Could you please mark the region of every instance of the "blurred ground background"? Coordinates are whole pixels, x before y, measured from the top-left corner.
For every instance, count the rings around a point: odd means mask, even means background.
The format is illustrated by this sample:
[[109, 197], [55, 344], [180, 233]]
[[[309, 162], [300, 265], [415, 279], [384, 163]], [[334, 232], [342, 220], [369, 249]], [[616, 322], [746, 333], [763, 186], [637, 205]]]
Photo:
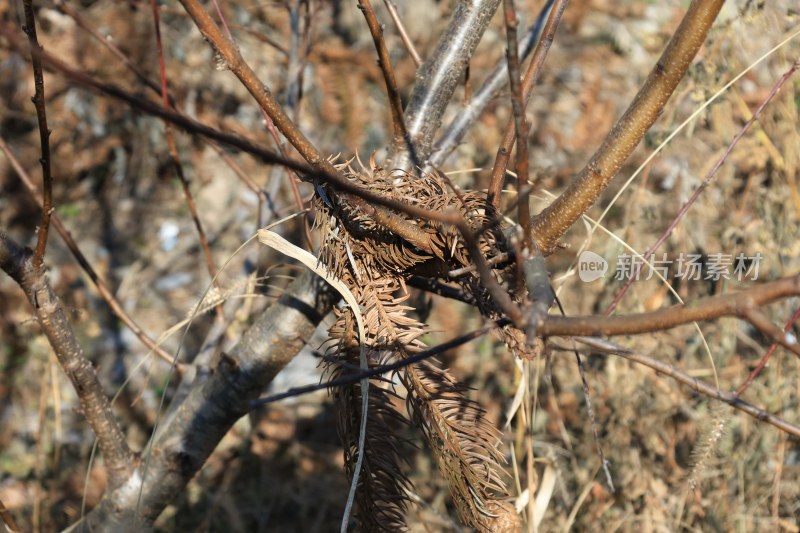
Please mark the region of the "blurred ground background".
[[[538, 476], [550, 467], [558, 477], [540, 528], [545, 531], [800, 531], [800, 444], [772, 427], [707, 400], [664, 377], [615, 357], [592, 357], [586, 362], [600, 437], [618, 491], [612, 494], [602, 478], [574, 357], [555, 353], [549, 363], [533, 363], [538, 401], [534, 426]], [[45, 75], [57, 212], [128, 312], [154, 338], [184, 320], [210, 283], [194, 227], [168, 154], [161, 121], [69, 83], [55, 73]], [[337, 529], [347, 488], [333, 417], [325, 392], [273, 405], [238, 423], [193, 482], [156, 523], [162, 531], [331, 531]], [[245, 57], [324, 153], [383, 157], [389, 122], [382, 80], [368, 32], [354, 2], [310, 2], [308, 16], [298, 2], [245, 2], [220, 4]], [[0, 279], [0, 497], [25, 530], [55, 531], [68, 525], [99, 500], [104, 486], [102, 462], [88, 470], [93, 437], [19, 289], [5, 276]], [[585, 162], [635, 94], [684, 12], [684, 2], [577, 0], [570, 4], [532, 101], [531, 163], [545, 190], [556, 194]], [[798, 189], [800, 77], [785, 86], [661, 250], [674, 259], [680, 253], [761, 255], [759, 282], [799, 272]], [[613, 205], [603, 225], [639, 251], [654, 242], [776, 80], [800, 54], [800, 39], [795, 39], [753, 69], [677, 136]], [[134, 449], [141, 449], [152, 429], [161, 395], [178, 394], [177, 380], [115, 319], [53, 230], [47, 256], [52, 283], [72, 314], [73, 323], [109, 394], [120, 393], [116, 403]], [[671, 131], [723, 85], [800, 27], [800, 12], [791, 0], [764, 3], [729, 0], [692, 68], [662, 116], [591, 215], [598, 216], [627, 177]], [[265, 191], [267, 202], [260, 201], [206, 142], [178, 133], [179, 149], [218, 268], [262, 224], [296, 211], [285, 172], [236, 153], [227, 154]], [[195, 118], [275, 146], [257, 107], [230, 73], [219, 71], [213, 53], [175, 2], [160, 5], [169, 87], [178, 105]], [[723, 391], [740, 386], [769, 343], [741, 321], [726, 319], [690, 327], [618, 341], [713, 383], [712, 359]], [[621, 246], [607, 235], [578, 223], [566, 240], [570, 246], [547, 260], [567, 314], [601, 313], [622, 283], [612, 278]], [[219, 283], [228, 325], [218, 350], [235, 342], [248, 321], [269, 303], [297, 270], [252, 244], [228, 263]], [[35, 180], [40, 181], [38, 135], [32, 103], [33, 85], [28, 57], [0, 46], [0, 133]], [[443, 359], [501, 426], [521, 376], [511, 356], [495, 338], [488, 337], [445, 354]], [[37, 13], [43, 47], [80, 69], [158, 102], [124, 65], [56, 7], [46, 3]], [[156, 81], [158, 66], [151, 11], [146, 1], [67, 3]], [[493, 103], [444, 167], [463, 188], [484, 188], [510, 109], [504, 94]], [[408, 517], [412, 531], [457, 531], [446, 487], [423, 449], [409, 460], [417, 500]], [[781, 349], [743, 398], [795, 423], [800, 422], [798, 360]], [[0, 157], [0, 225], [20, 241], [33, 246], [40, 213], [4, 157]], [[398, 7], [422, 58], [429, 56], [452, 5], [448, 1], [409, 0]], [[478, 313], [452, 301], [433, 299], [431, 345], [479, 326]], [[472, 91], [503, 57], [505, 40], [498, 14], [470, 64]], [[677, 302], [656, 279], [635, 283], [617, 312], [642, 312]], [[382, 5], [376, 5], [394, 59], [400, 90], [407, 97], [416, 71]], [[576, 252], [584, 245], [610, 261], [611, 269], [604, 279], [584, 284], [574, 272]], [[317, 359], [305, 352], [276, 381], [272, 390], [318, 381]], [[750, 285], [755, 281], [673, 281], [682, 299], [689, 300]], [[201, 350], [215, 321], [213, 311], [197, 319], [184, 340], [182, 360], [211, 356]], [[796, 298], [769, 307], [769, 315], [782, 326], [799, 304]], [[0, 18], [19, 24], [22, 3], [0, 3]], [[504, 452], [520, 446], [521, 435], [514, 424], [505, 431]], [[301, 242], [300, 218], [279, 226], [286, 237]], [[540, 2], [517, 1], [523, 21], [532, 21]], [[461, 89], [447, 116], [456, 116], [466, 93]], [[164, 341], [174, 354], [181, 333]], [[292, 37], [292, 12], [301, 31]], [[542, 191], [536, 209], [548, 201]], [[252, 273], [267, 274], [254, 284]]]

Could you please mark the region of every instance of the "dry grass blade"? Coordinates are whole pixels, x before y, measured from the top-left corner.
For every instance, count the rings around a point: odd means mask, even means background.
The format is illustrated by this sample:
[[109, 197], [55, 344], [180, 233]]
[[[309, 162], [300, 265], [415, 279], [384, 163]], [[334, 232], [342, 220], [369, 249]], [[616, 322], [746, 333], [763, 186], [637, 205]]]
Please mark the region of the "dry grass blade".
[[[357, 326], [357, 342], [360, 347], [360, 353], [359, 362], [362, 369], [366, 370], [368, 366], [365, 349], [366, 337], [366, 330], [358, 302], [349, 288], [323, 265], [319, 264], [317, 260], [308, 252], [292, 244], [276, 233], [266, 229], [262, 229], [257, 232], [259, 242], [299, 261], [305, 266], [323, 278], [337, 290], [348, 304], [355, 318]], [[369, 405], [369, 380], [365, 378], [361, 380], [361, 421], [359, 430], [357, 463], [352, 472], [352, 484], [341, 528], [346, 531], [350, 511], [353, 503], [364, 456], [366, 433]]]

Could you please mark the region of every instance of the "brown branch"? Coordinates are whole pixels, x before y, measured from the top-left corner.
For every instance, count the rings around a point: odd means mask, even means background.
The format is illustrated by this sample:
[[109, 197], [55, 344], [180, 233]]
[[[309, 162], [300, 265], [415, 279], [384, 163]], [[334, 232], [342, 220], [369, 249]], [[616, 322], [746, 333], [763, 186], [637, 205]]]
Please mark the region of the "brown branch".
[[[780, 343], [774, 342], [770, 347], [753, 370], [748, 376], [743, 384], [738, 388], [736, 390], [734, 394], [738, 397], [750, 386], [755, 379], [766, 366], [779, 344]], [[783, 335], [787, 334], [797, 320], [800, 319], [800, 307], [794, 313], [783, 329]]]
[[[384, 219], [390, 220], [399, 230], [398, 235], [412, 237], [421, 232], [417, 226], [400, 218], [397, 214], [381, 209], [384, 207], [416, 217], [455, 225], [461, 218], [452, 214], [427, 210], [375, 194], [352, 183], [345, 178], [326, 160], [323, 168], [310, 166], [294, 159], [288, 159], [265, 148], [251, 140], [239, 135], [221, 131], [175, 111], [165, 110], [162, 106], [141, 98], [113, 84], [100, 81], [70, 67], [47, 52], [40, 52], [44, 64], [79, 85], [97, 90], [102, 93], [125, 102], [134, 108], [150, 115], [165, 119], [189, 133], [200, 135], [250, 154], [266, 163], [278, 164], [297, 171], [307, 179], [316, 179], [332, 185], [345, 194], [353, 205], [361, 209], [370, 216], [377, 211], [381, 213]], [[0, 35], [13, 35], [0, 23]], [[15, 45], [15, 41], [9, 41], [5, 44]], [[425, 247], [424, 239], [418, 242]]]
[[725, 392], [703, 381], [697, 379], [683, 372], [668, 364], [642, 354], [631, 352], [621, 352], [616, 355], [651, 368], [657, 372], [672, 378], [699, 393], [711, 398], [719, 400], [742, 412], [747, 414], [760, 421], [765, 422], [791, 435], [800, 438], [800, 427], [740, 399], [735, 393]]
[[55, 353], [60, 366], [72, 384], [80, 403], [83, 414], [91, 426], [96, 436], [108, 470], [110, 486], [117, 487], [127, 478], [135, 465], [136, 458], [127, 445], [127, 441], [111, 409], [110, 403], [98, 380], [94, 367], [84, 354], [58, 298], [51, 289], [43, 268], [34, 265], [31, 250], [20, 247], [0, 229], [0, 268], [15, 280], [23, 290], [36, 315], [39, 324]]
[[222, 32], [210, 16], [200, 4], [198, 0], [181, 0], [181, 4], [195, 23], [202, 34], [218, 54], [226, 66], [239, 80], [269, 117], [278, 129], [310, 165], [316, 169], [322, 170], [331, 175], [341, 175], [330, 162], [322, 156], [288, 116], [266, 86], [259, 78], [242, 56], [238, 49]]
[[[118, 489], [108, 491], [102, 501], [85, 519], [91, 531], [125, 531], [134, 523], [149, 525], [200, 469], [219, 442], [237, 420], [251, 409], [251, 401], [256, 399], [277, 374], [309, 340], [317, 325], [341, 296], [308, 270], [298, 277], [276, 303], [257, 319], [232, 350], [222, 355], [214, 371], [205, 380], [197, 379], [175, 415], [159, 432], [151, 447], [149, 468], [144, 476], [141, 467]], [[139, 516], [134, 516], [141, 489]]]
[[512, 299], [508, 292], [497, 280], [488, 262], [482, 253], [478, 244], [477, 237], [483, 231], [472, 232], [464, 221], [458, 223], [457, 227], [463, 238], [466, 248], [479, 276], [481, 281], [498, 307], [514, 324], [518, 328], [523, 329], [527, 327], [526, 320], [520, 308]]
[[558, 241], [579, 217], [594, 203], [658, 117], [687, 70], [705, 38], [722, 5], [725, 0], [693, 0], [680, 25], [642, 87], [623, 116], [615, 125], [593, 157], [571, 182], [565, 191], [549, 206], [533, 220], [533, 233], [535, 241], [545, 255], [552, 253], [556, 248]]
[[[448, 125], [436, 142], [428, 162], [431, 167], [440, 167], [462, 140], [465, 134], [500, 91], [508, 82], [507, 63], [501, 62], [487, 77], [480, 88], [459, 111], [459, 112]], [[520, 57], [523, 61], [530, 55], [538, 42], [538, 38], [554, 0], [547, 0], [542, 7], [534, 22], [526, 31], [519, 43]]]
[[[800, 437], [800, 427], [751, 404], [740, 399], [736, 393], [724, 392], [714, 386], [693, 377], [669, 364], [645, 355], [634, 352], [624, 347], [608, 343], [598, 350], [592, 350], [591, 354], [604, 356], [617, 355], [638, 364], [646, 366], [687, 386], [696, 392], [713, 399], [719, 400], [738, 410], [743, 412], [760, 421], [765, 422], [793, 436]], [[572, 351], [572, 348], [560, 346], [552, 346], [561, 351]], [[595, 339], [575, 339], [583, 341], [589, 341], [590, 346], [595, 343]]]
[[[171, 159], [177, 175], [181, 183], [186, 203], [195, 226], [204, 255], [208, 272], [215, 286], [220, 287], [216, 277], [217, 271], [209, 245], [207, 237], [197, 211], [197, 207], [190, 189], [189, 182], [185, 175], [182, 163], [181, 163], [176, 142], [169, 122], [164, 121], [166, 139]], [[160, 27], [160, 18], [156, 0], [151, 0], [150, 4], [153, 15], [160, 73], [162, 102], [165, 109], [169, 110], [170, 106], [166, 74], [166, 70]], [[218, 315], [222, 317], [222, 306], [216, 306]]]
[[25, 22], [23, 29], [27, 36], [32, 51], [31, 56], [34, 77], [35, 93], [32, 98], [36, 111], [39, 131], [41, 152], [40, 164], [42, 168], [43, 184], [43, 194], [42, 217], [38, 232], [38, 238], [33, 261], [34, 266], [38, 269], [42, 268], [49, 230], [50, 220], [53, 211], [52, 190], [51, 158], [49, 140], [51, 132], [48, 128], [47, 123], [42, 62], [41, 58], [35, 51], [43, 50], [38, 41], [33, 9], [32, 0], [23, 0], [23, 6]]
[[[559, 24], [569, 0], [556, 0], [551, 9], [541, 37], [526, 71], [522, 84], [522, 90], [523, 110], [526, 106], [540, 77], [543, 65], [553, 41]], [[508, 121], [505, 135], [498, 149], [487, 194], [489, 202], [496, 208], [500, 206], [500, 196], [510, 156], [516, 137], [516, 131], [513, 127], [513, 118]]]
[[[80, 250], [69, 232], [60, 220], [58, 216], [54, 214], [51, 222], [73, 256], [95, 285], [101, 297], [106, 303], [114, 314], [132, 331], [147, 348], [152, 350], [159, 358], [172, 365], [174, 358], [163, 349], [143, 331], [124, 309], [104, 280], [100, 277]], [[6, 156], [25, 187], [36, 202], [41, 206], [41, 199], [34, 183], [11, 151], [4, 139], [0, 136], [0, 149]], [[182, 372], [185, 366], [178, 363], [177, 368]]]
[[[748, 320], [748, 314], [757, 308], [782, 298], [800, 295], [800, 274], [759, 285], [739, 292], [711, 297], [687, 304], [677, 305], [651, 312], [625, 316], [593, 316], [571, 317], [548, 316], [537, 333], [544, 336], [603, 336], [632, 335], [664, 330], [696, 321], [703, 321], [725, 316], [736, 316]], [[785, 335], [779, 335], [781, 344], [797, 354], [798, 345], [788, 341]]]
[[414, 63], [418, 67], [421, 65], [422, 61], [420, 56], [407, 32], [405, 27], [401, 20], [395, 4], [393, 0], [384, 0], [384, 4], [392, 19], [404, 44]]
[[409, 153], [405, 142], [394, 144], [390, 152], [390, 159], [394, 168], [411, 171], [414, 164], [423, 167], [432, 150], [433, 138], [440, 126], [444, 112], [456, 88], [463, 78], [467, 64], [498, 6], [500, 0], [461, 0], [457, 4], [451, 19], [436, 48], [428, 60], [417, 70], [417, 78], [405, 110], [405, 116], [409, 139], [414, 148], [413, 153]]
[[611, 314], [621, 300], [627, 290], [639, 276], [644, 263], [648, 262], [655, 252], [667, 239], [682, 220], [699, 197], [713, 181], [717, 172], [728, 158], [735, 146], [754, 122], [758, 119], [768, 104], [800, 66], [800, 61], [795, 61], [792, 65], [779, 79], [773, 86], [769, 93], [749, 119], [739, 130], [730, 142], [722, 155], [708, 172], [701, 183], [683, 205], [668, 226], [657, 240], [647, 250], [643, 255], [642, 262], [637, 264], [629, 278], [616, 294], [603, 314], [607, 315]]
[[0, 517], [3, 520], [4, 524], [9, 531], [15, 533], [22, 531], [18, 527], [12, 515], [8, 509], [2, 501], [0, 501]]
[[799, 357], [800, 357], [800, 345], [795, 337], [789, 335], [771, 321], [761, 309], [750, 308], [743, 311], [742, 316], [746, 320], [763, 334]]
[[[358, 5], [366, 20], [379, 58], [378, 62], [383, 74], [391, 112], [393, 131], [393, 144], [398, 145], [404, 142], [410, 143], [403, 115], [403, 109], [390, 57], [383, 34], [383, 30], [369, 0], [359, 0]], [[407, 143], [406, 149], [411, 150], [412, 146]]]
[[514, 0], [504, 0], [504, 9], [507, 40], [507, 59], [513, 116], [513, 123], [517, 147], [516, 158], [517, 188], [519, 192], [518, 213], [518, 222], [522, 228], [522, 247], [525, 252], [530, 251], [532, 242], [530, 223], [529, 184], [528, 123], [526, 118], [520, 79], [520, 60], [518, 51], [517, 34], [518, 21], [514, 7]]
[[[161, 88], [159, 84], [149, 78], [145, 72], [134, 63], [119, 49], [111, 38], [103, 35], [85, 19], [82, 15], [71, 8], [62, 0], [56, 0], [56, 8], [62, 13], [68, 16], [75, 21], [75, 23], [106, 48], [118, 59], [143, 83], [151, 89], [157, 94], [161, 95]], [[171, 98], [170, 103], [174, 105]]]

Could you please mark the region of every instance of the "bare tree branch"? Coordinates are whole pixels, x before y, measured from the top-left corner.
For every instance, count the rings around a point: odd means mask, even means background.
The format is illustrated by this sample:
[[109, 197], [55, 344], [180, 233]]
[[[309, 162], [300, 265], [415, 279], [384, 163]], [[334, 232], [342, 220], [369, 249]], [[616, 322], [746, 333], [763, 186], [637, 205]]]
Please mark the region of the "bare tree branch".
[[339, 173], [327, 159], [323, 157], [285, 112], [266, 86], [244, 59], [238, 49], [223, 33], [207, 12], [200, 4], [198, 0], [181, 0], [181, 3], [206, 39], [224, 62], [225, 66], [235, 74], [242, 84], [254, 98], [259, 105], [267, 114], [281, 133], [285, 136], [305, 160], [315, 168], [322, 170], [331, 175], [339, 175]]
[[392, 19], [405, 46], [415, 65], [419, 67], [422, 62], [421, 58], [405, 28], [400, 17], [396, 6], [393, 0], [384, 0], [384, 4]]
[[697, 379], [678, 369], [673, 366], [645, 355], [628, 351], [621, 351], [614, 354], [634, 362], [646, 366], [687, 386], [693, 390], [710, 398], [724, 402], [734, 408], [747, 414], [760, 421], [765, 422], [795, 437], [800, 438], [800, 427], [789, 422], [747, 402], [740, 399], [736, 393], [725, 392], [701, 380]]
[[53, 210], [51, 160], [49, 141], [51, 132], [48, 128], [47, 123], [42, 62], [41, 57], [35, 52], [42, 49], [38, 41], [33, 9], [32, 0], [23, 0], [23, 7], [25, 22], [23, 29], [27, 36], [32, 50], [31, 56], [34, 77], [35, 93], [32, 99], [36, 110], [40, 138], [41, 156], [40, 161], [43, 177], [43, 208], [41, 223], [38, 230], [38, 238], [33, 261], [36, 268], [41, 270], [47, 242], [51, 215]]
[[[121, 531], [135, 523], [147, 527], [200, 469], [219, 442], [237, 420], [251, 409], [251, 401], [256, 399], [278, 373], [307, 343], [316, 327], [340, 296], [323, 281], [306, 270], [291, 285], [278, 301], [268, 308], [245, 333], [239, 343], [228, 353], [222, 355], [212, 373], [204, 380], [199, 378], [192, 386], [190, 392], [173, 417], [160, 429], [151, 446], [149, 467], [145, 479], [140, 466], [117, 490], [107, 491], [103, 500], [85, 519], [91, 531]], [[141, 489], [140, 516], [134, 516]]]
[[561, 237], [584, 212], [594, 203], [658, 117], [697, 53], [725, 0], [693, 0], [687, 12], [664, 52], [626, 112], [615, 125], [593, 157], [571, 182], [565, 191], [549, 206], [534, 218], [533, 233], [535, 241], [545, 255], [552, 253]]
[[388, 49], [383, 34], [383, 30], [369, 0], [359, 0], [358, 6], [365, 17], [379, 57], [379, 64], [384, 77], [392, 120], [393, 132], [393, 143], [397, 145], [405, 142], [407, 149], [414, 150], [408, 139], [408, 134], [404, 119], [402, 105]]
[[[544, 336], [603, 336], [630, 335], [660, 331], [696, 321], [701, 321], [724, 316], [737, 316], [749, 321], [749, 313], [762, 306], [782, 298], [800, 295], [800, 274], [759, 285], [744, 291], [711, 297], [686, 304], [677, 305], [651, 312], [632, 315], [607, 317], [600, 315], [577, 317], [548, 316], [546, 320], [540, 327], [538, 333]], [[800, 345], [781, 334], [777, 340], [785, 347], [796, 354], [800, 350]]]
[[[523, 109], [526, 107], [533, 93], [533, 89], [539, 80], [544, 62], [554, 39], [555, 34], [567, 5], [568, 0], [556, 0], [551, 9], [541, 37], [526, 71], [522, 84], [522, 91]], [[497, 208], [500, 204], [500, 195], [512, 149], [516, 139], [513, 118], [510, 118], [506, 127], [506, 132], [499, 148], [498, 148], [487, 195], [489, 202]]]
[[[735, 394], [736, 396], [740, 396], [747, 389], [766, 366], [779, 344], [776, 342], [770, 346], [754, 369], [751, 372], [741, 386], [736, 389]], [[783, 335], [787, 334], [800, 317], [800, 308], [797, 308], [783, 329]]]
[[78, 397], [83, 414], [95, 433], [108, 470], [110, 487], [118, 487], [125, 480], [138, 461], [129, 448], [125, 437], [111, 409], [110, 403], [98, 380], [92, 364], [85, 356], [58, 298], [51, 289], [43, 268], [34, 265], [31, 250], [20, 247], [0, 229], [0, 268], [19, 284], [33, 308], [39, 324], [55, 353], [60, 366], [71, 382]]
[[517, 33], [518, 21], [513, 0], [504, 0], [504, 16], [508, 43], [506, 55], [507, 60], [513, 117], [513, 126], [517, 143], [516, 163], [517, 181], [517, 189], [519, 193], [518, 210], [518, 223], [522, 228], [522, 248], [530, 251], [532, 242], [530, 227], [529, 182], [529, 171], [528, 138], [529, 126], [525, 114], [520, 76], [520, 59], [518, 51]]
[[[509, 78], [506, 63], [501, 63], [489, 75], [481, 87], [446, 128], [436, 143], [429, 160], [429, 164], [434, 167], [440, 167], [462, 140], [464, 136], [490, 102], [508, 82]], [[554, 1], [548, 0], [540, 12], [534, 24], [529, 27], [519, 43], [521, 61], [527, 58], [534, 49], [544, 22]]]
[[448, 26], [435, 50], [427, 61], [418, 69], [416, 82], [405, 110], [405, 116], [408, 135], [415, 149], [413, 154], [409, 153], [404, 142], [393, 144], [389, 158], [394, 168], [411, 171], [413, 165], [423, 166], [431, 153], [434, 136], [441, 124], [443, 114], [457, 86], [462, 79], [469, 60], [498, 6], [501, 0], [460, 0]]

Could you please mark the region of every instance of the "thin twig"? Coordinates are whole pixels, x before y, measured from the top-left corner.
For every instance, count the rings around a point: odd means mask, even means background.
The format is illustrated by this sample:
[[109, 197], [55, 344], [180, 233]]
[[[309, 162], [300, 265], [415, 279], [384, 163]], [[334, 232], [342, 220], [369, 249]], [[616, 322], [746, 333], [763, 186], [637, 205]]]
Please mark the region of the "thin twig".
[[[113, 292], [97, 273], [80, 250], [69, 232], [60, 220], [58, 216], [54, 214], [51, 221], [56, 230], [73, 256], [95, 285], [101, 297], [106, 303], [114, 314], [129, 328], [146, 347], [151, 350], [160, 358], [169, 364], [173, 364], [173, 357], [169, 354], [144, 332], [126, 311], [120, 302], [116, 298]], [[37, 203], [41, 204], [40, 194], [32, 180], [11, 151], [5, 140], [0, 137], [0, 149], [6, 156], [25, 187]], [[181, 373], [184, 369], [184, 365], [179, 363], [178, 368]]]
[[[366, 20], [379, 58], [378, 62], [384, 77], [392, 120], [393, 132], [393, 144], [398, 145], [404, 141], [410, 143], [404, 119], [402, 104], [389, 53], [383, 34], [383, 30], [372, 7], [370, 0], [359, 0], [358, 5]], [[412, 148], [409, 143], [406, 148], [410, 151]]]
[[710, 398], [719, 400], [763, 422], [770, 424], [787, 433], [796, 437], [800, 437], [800, 428], [795, 425], [742, 400], [735, 393], [725, 392], [703, 381], [697, 379], [683, 372], [668, 364], [642, 354], [634, 352], [621, 352], [616, 355], [651, 368], [659, 373], [666, 375], [687, 386], [693, 390]]
[[27, 36], [31, 49], [31, 57], [33, 68], [35, 91], [32, 101], [36, 110], [39, 131], [41, 155], [40, 162], [42, 168], [43, 196], [41, 224], [38, 229], [38, 238], [33, 259], [35, 269], [42, 269], [49, 230], [51, 216], [53, 211], [52, 190], [51, 157], [49, 139], [51, 133], [47, 125], [43, 72], [41, 56], [35, 52], [43, 50], [38, 41], [33, 9], [32, 0], [23, 0], [23, 7], [25, 22], [23, 29]]
[[[559, 24], [569, 0], [556, 0], [550, 10], [546, 24], [525, 74], [522, 84], [522, 90], [523, 110], [526, 106], [540, 77], [543, 65], [553, 41]], [[514, 118], [510, 118], [508, 122], [505, 135], [498, 149], [487, 194], [489, 202], [497, 208], [500, 203], [500, 193], [502, 189], [506, 171], [516, 136], [516, 130], [512, 127]]]
[[498, 327], [508, 324], [508, 320], [502, 320], [478, 329], [441, 344], [433, 348], [418, 353], [391, 364], [377, 366], [364, 371], [358, 371], [331, 381], [292, 388], [284, 392], [258, 399], [250, 402], [252, 408], [276, 402], [285, 399], [331, 388], [346, 386], [359, 383], [362, 379], [380, 376], [410, 366], [476, 339], [488, 333]]
[[213, 5], [222, 25], [226, 35], [230, 41], [235, 43], [235, 40], [231, 32], [227, 22], [223, 14], [220, 6], [217, 0], [213, 0]]
[[[77, 25], [87, 32], [98, 42], [105, 47], [127, 67], [139, 80], [150, 88], [157, 94], [161, 95], [161, 88], [158, 83], [149, 78], [145, 72], [126, 55], [123, 51], [119, 49], [111, 38], [102, 34], [88, 21], [78, 12], [74, 10], [63, 0], [57, 0], [55, 4], [59, 11], [74, 20]], [[171, 97], [169, 102], [174, 105]]]
[[[568, 317], [548, 316], [546, 321], [540, 326], [539, 334], [544, 336], [563, 335], [603, 336], [632, 335], [664, 330], [696, 321], [703, 321], [725, 316], [737, 316], [746, 320], [749, 311], [783, 298], [800, 295], [800, 275], [795, 275], [759, 285], [739, 292], [710, 297], [686, 304], [677, 305], [651, 312], [624, 316], [598, 316]], [[798, 344], [783, 336], [781, 344], [793, 352], [797, 352]]]
[[642, 87], [621, 119], [616, 123], [592, 158], [557, 199], [541, 213], [534, 218], [533, 227], [534, 238], [540, 250], [546, 255], [554, 251], [559, 240], [564, 234], [597, 199], [658, 117], [705, 40], [708, 32], [725, 0], [693, 0], [680, 25]]
[[459, 222], [457, 226], [462, 235], [466, 248], [479, 276], [481, 281], [499, 308], [513, 323], [517, 328], [526, 329], [526, 320], [519, 306], [514, 302], [506, 289], [496, 279], [486, 259], [478, 246], [477, 237], [481, 232], [472, 232], [464, 222]]
[[118, 487], [126, 480], [136, 463], [136, 458], [128, 446], [126, 437], [122, 431], [91, 363], [85, 356], [58, 298], [52, 291], [43, 268], [34, 265], [30, 250], [23, 249], [0, 230], [0, 268], [15, 280], [23, 290], [36, 315], [39, 324], [55, 353], [62, 369], [72, 384], [80, 403], [83, 414], [95, 433], [109, 473], [110, 487]]
[[[769, 348], [757, 365], [749, 375], [745, 381], [736, 391], [734, 395], [738, 397], [747, 389], [766, 366], [771, 357], [778, 347], [779, 343], [775, 342]], [[800, 307], [794, 313], [785, 326], [783, 330], [784, 334], [787, 334], [797, 320], [800, 319]]]
[[518, 206], [518, 221], [522, 229], [522, 246], [524, 251], [530, 251], [532, 242], [530, 227], [529, 183], [528, 130], [528, 123], [526, 118], [520, 79], [520, 60], [518, 52], [517, 32], [518, 22], [513, 0], [504, 0], [505, 24], [508, 44], [507, 49], [507, 59], [513, 116], [513, 125], [515, 133], [517, 149], [516, 156], [517, 188], [520, 192]]
[[[800, 437], [800, 427], [793, 424], [783, 419], [740, 399], [735, 393], [726, 393], [710, 384], [695, 378], [669, 364], [612, 343], [607, 343], [606, 349], [593, 351], [592, 354], [605, 356], [614, 355], [627, 359], [635, 363], [644, 365], [687, 386], [696, 392], [713, 399], [719, 400], [763, 422], [770, 424], [787, 433], [796, 437]], [[572, 351], [572, 347], [554, 346], [552, 347], [565, 351]]]
[[[429, 160], [429, 164], [434, 167], [440, 167], [462, 140], [464, 136], [477, 119], [499, 92], [508, 82], [507, 63], [501, 62], [486, 79], [478, 91], [473, 94], [469, 101], [446, 127], [440, 137], [436, 142]], [[554, 0], [547, 0], [537, 16], [536, 20], [526, 31], [519, 44], [520, 54], [520, 60], [524, 61], [534, 49], [540, 33]]]
[[421, 58], [412, 41], [400, 17], [396, 6], [393, 0], [384, 0], [384, 3], [397, 29], [399, 34], [415, 65], [415, 66], [419, 67], [422, 62]]
[[649, 247], [643, 256], [642, 262], [636, 264], [634, 270], [624, 285], [620, 288], [603, 314], [610, 315], [621, 300], [627, 290], [638, 277], [645, 263], [648, 262], [655, 252], [667, 239], [682, 220], [699, 197], [714, 180], [718, 171], [727, 159], [738, 142], [760, 116], [764, 110], [785, 83], [800, 67], [800, 61], [796, 61], [780, 78], [774, 85], [769, 93], [749, 119], [739, 130], [733, 138], [722, 155], [708, 172], [701, 183], [683, 205], [671, 222], [654, 244]]
[[409, 137], [414, 148], [413, 153], [409, 153], [405, 142], [397, 143], [392, 146], [389, 158], [394, 168], [414, 172], [414, 166], [423, 167], [431, 152], [433, 139], [441, 124], [443, 114], [456, 88], [462, 80], [467, 64], [498, 6], [500, 0], [460, 0], [436, 48], [427, 61], [418, 69], [417, 78], [405, 110], [405, 118]]
[[[216, 268], [205, 231], [197, 211], [197, 207], [190, 189], [189, 182], [185, 175], [182, 163], [181, 163], [176, 142], [169, 122], [164, 121], [165, 129], [165, 137], [173, 165], [182, 187], [186, 203], [195, 226], [204, 255], [209, 276], [214, 282], [215, 286], [219, 287]], [[165, 109], [170, 109], [167, 82], [166, 71], [160, 27], [160, 18], [156, 0], [150, 0], [154, 23], [158, 55], [162, 102]], [[217, 306], [218, 315], [222, 317], [222, 306]]]
[[752, 325], [763, 334], [799, 357], [800, 357], [800, 344], [795, 336], [784, 331], [773, 323], [765, 313], [759, 309], [752, 308], [743, 311], [742, 316]]
[[[606, 479], [608, 485], [612, 493], [616, 492], [611, 474], [608, 466], [609, 464], [603, 451], [599, 434], [597, 427], [597, 422], [593, 406], [589, 385], [586, 376], [586, 371], [576, 345], [576, 339], [572, 338], [572, 350], [575, 355], [586, 403], [587, 411], [596, 447]], [[567, 316], [560, 300], [556, 296], [555, 300], [562, 316]]]
[[[476, 270], [476, 265], [470, 265], [452, 270], [447, 273], [447, 278], [455, 278], [460, 277]], [[509, 260], [509, 254], [505, 253], [501, 253], [486, 261], [489, 266], [494, 266], [505, 262]]]
[[222, 32], [198, 0], [181, 0], [181, 3], [206, 39], [218, 54], [226, 67], [235, 75], [273, 122], [278, 129], [310, 165], [331, 175], [341, 175], [326, 158], [325, 159], [288, 116], [266, 86], [244, 59], [238, 49]]

